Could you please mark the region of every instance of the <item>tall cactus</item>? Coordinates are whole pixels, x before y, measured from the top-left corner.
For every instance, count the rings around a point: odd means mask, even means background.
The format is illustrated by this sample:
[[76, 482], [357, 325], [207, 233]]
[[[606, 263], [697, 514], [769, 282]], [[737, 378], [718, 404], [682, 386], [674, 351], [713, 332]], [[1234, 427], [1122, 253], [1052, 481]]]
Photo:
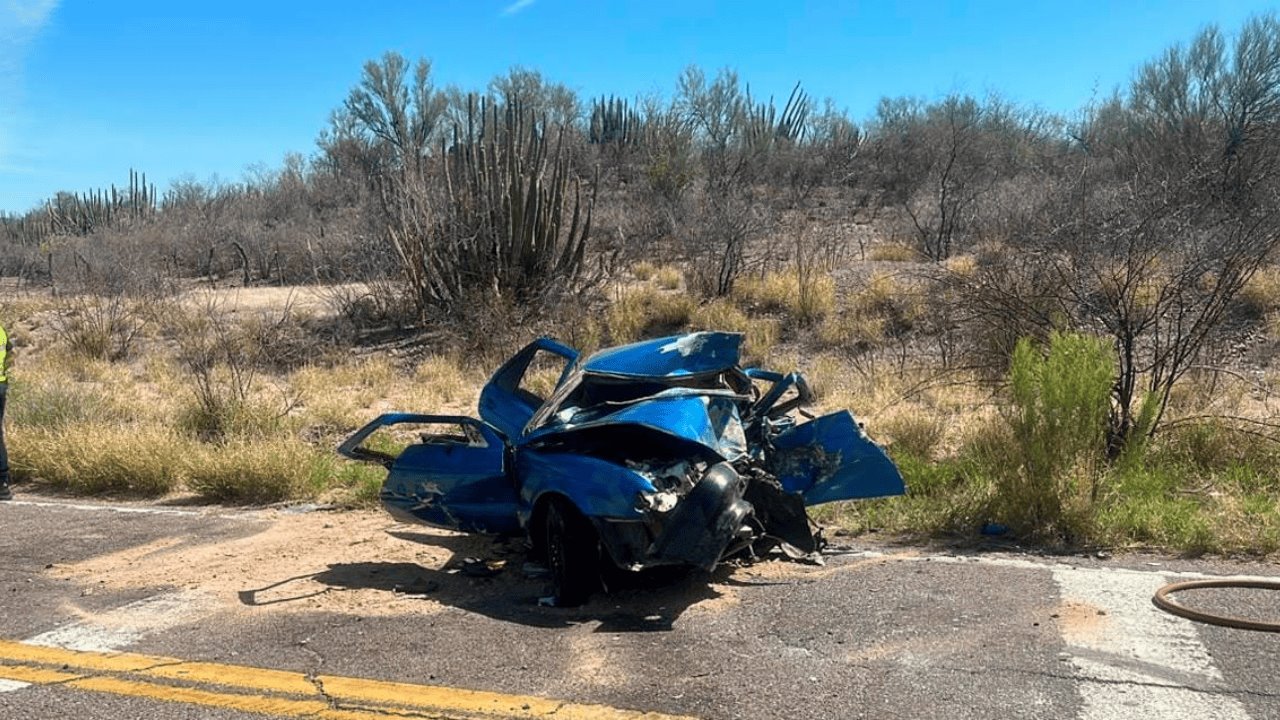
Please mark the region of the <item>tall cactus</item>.
[[594, 144], [635, 144], [640, 138], [642, 121], [639, 113], [630, 107], [628, 101], [611, 96], [607, 98], [603, 96], [593, 103], [589, 131], [590, 142]]
[[780, 113], [773, 104], [772, 97], [769, 101], [756, 103], [752, 98], [748, 87], [742, 118], [744, 139], [748, 146], [754, 149], [766, 149], [780, 142], [790, 144], [802, 142], [808, 126], [808, 118], [812, 105], [808, 96], [797, 82]]
[[393, 223], [389, 236], [401, 258], [424, 317], [435, 310], [472, 299], [476, 291], [499, 294], [520, 303], [574, 288], [583, 275], [586, 244], [589, 237], [594, 196], [584, 205], [578, 181], [570, 185], [570, 166], [557, 141], [553, 148], [545, 133], [546, 124], [536, 119], [517, 102], [499, 105], [470, 97], [465, 127], [455, 126], [451, 142], [444, 143], [436, 156], [443, 188], [431, 188], [432, 177], [409, 178], [399, 185], [396, 196], [383, 195], [391, 204]]
[[29, 226], [27, 240], [37, 243], [50, 235], [87, 235], [101, 228], [118, 227], [126, 221], [138, 221], [153, 216], [156, 210], [156, 193], [154, 185], [147, 185], [145, 174], [130, 169], [130, 186], [127, 193], [117, 191], [114, 185], [107, 189], [92, 189], [82, 193], [61, 192], [46, 201], [43, 210], [44, 222]]

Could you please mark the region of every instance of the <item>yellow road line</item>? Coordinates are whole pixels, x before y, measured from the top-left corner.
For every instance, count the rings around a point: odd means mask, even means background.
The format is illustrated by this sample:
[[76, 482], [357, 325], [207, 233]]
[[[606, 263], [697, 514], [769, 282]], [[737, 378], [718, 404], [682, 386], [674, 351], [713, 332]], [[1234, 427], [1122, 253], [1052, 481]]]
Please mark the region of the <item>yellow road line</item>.
[[[102, 653], [33, 646], [0, 639], [0, 678], [39, 684], [58, 684], [83, 690], [290, 717], [318, 717], [334, 720], [352, 720], [393, 715], [457, 718], [517, 718], [535, 720], [552, 716], [569, 720], [692, 720], [684, 717], [615, 708], [603, 705], [565, 702], [539, 697], [336, 676], [318, 676], [313, 680], [302, 673], [205, 662], [188, 662], [173, 658], [126, 653]], [[216, 686], [270, 695], [250, 695], [151, 682], [155, 678], [202, 686]], [[34, 666], [56, 665], [57, 671]]]
[[85, 670], [108, 672], [134, 672], [159, 665], [181, 663], [181, 659], [147, 656], [125, 653], [108, 653], [89, 651], [73, 651], [51, 647], [32, 645], [4, 640], [0, 640], [0, 659], [32, 664], [63, 665]]
[[0, 678], [34, 684], [52, 684], [61, 683], [76, 679], [82, 676], [42, 668], [23, 666], [16, 666], [0, 664]]

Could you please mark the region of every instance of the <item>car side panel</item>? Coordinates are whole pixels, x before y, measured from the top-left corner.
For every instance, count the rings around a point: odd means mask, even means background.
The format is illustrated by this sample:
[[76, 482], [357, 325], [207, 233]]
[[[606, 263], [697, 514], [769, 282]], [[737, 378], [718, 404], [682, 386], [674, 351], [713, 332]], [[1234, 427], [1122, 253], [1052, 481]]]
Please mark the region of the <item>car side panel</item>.
[[522, 522], [527, 522], [533, 507], [539, 497], [548, 492], [564, 495], [587, 517], [626, 520], [640, 520], [644, 514], [636, 507], [639, 493], [652, 493], [656, 490], [648, 479], [627, 468], [602, 459], [565, 452], [549, 452], [526, 447], [518, 450], [515, 459], [515, 473], [521, 480], [519, 493], [521, 508]]
[[900, 473], [882, 449], [868, 438], [847, 411], [838, 411], [799, 425], [774, 438], [770, 467], [786, 491], [802, 493], [806, 506], [838, 500], [879, 497], [904, 494], [905, 486]]

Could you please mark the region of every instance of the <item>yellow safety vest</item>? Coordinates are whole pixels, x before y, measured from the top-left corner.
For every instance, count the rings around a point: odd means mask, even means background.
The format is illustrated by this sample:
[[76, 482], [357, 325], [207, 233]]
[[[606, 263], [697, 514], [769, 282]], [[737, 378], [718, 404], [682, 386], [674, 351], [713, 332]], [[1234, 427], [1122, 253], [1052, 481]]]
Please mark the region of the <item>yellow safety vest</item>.
[[3, 326], [0, 326], [0, 383], [7, 383], [7, 376], [9, 360], [9, 352], [11, 348], [7, 333]]

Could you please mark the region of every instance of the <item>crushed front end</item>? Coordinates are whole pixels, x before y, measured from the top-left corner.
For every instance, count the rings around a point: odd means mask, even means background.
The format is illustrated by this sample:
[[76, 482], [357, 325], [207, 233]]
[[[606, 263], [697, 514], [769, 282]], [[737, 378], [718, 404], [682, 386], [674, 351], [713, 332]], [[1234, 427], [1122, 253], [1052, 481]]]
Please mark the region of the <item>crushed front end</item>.
[[[525, 429], [518, 452], [586, 455], [617, 467], [618, 489], [636, 490], [628, 511], [588, 513], [612, 562], [630, 570], [661, 565], [688, 565], [708, 569], [735, 554], [757, 555], [777, 546], [793, 557], [816, 557], [822, 541], [805, 506], [836, 500], [894, 495], [905, 492], [901, 476], [884, 452], [865, 435], [847, 411], [814, 418], [802, 410], [813, 399], [802, 376], [739, 367], [740, 334], [704, 332], [607, 349], [577, 364]], [[539, 482], [531, 476], [526, 498], [535, 499]]]

